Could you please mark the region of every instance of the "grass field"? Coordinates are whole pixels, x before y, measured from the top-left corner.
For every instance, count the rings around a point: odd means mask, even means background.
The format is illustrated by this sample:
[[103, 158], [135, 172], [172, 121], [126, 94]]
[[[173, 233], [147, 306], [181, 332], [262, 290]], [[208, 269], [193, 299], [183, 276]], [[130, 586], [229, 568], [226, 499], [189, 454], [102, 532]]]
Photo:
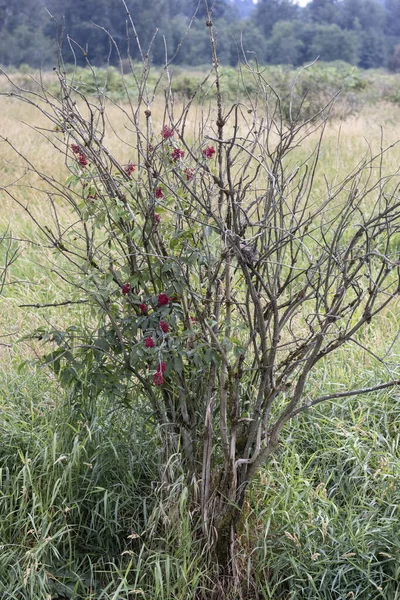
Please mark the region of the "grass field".
[[[0, 300], [0, 431], [3, 439], [0, 451], [0, 594], [3, 599], [22, 600], [78, 599], [129, 600], [136, 597], [151, 600], [194, 600], [200, 587], [207, 588], [207, 575], [198, 540], [191, 533], [185, 486], [176, 464], [168, 467], [176, 472], [176, 485], [167, 491], [153, 484], [157, 479], [157, 436], [150, 436], [145, 414], [125, 409], [112, 410], [106, 401], [95, 406], [62, 390], [55, 378], [34, 360], [44, 352], [44, 343], [25, 337], [41, 324], [79, 319], [79, 310], [24, 308], [20, 305], [64, 301], [66, 291], [52, 272], [54, 251], [43, 247], [27, 214], [7, 197], [1, 188], [22, 177], [17, 194], [43, 223], [52, 219], [36, 178], [25, 172], [23, 164], [4, 140], [0, 143], [0, 231], [9, 231], [15, 239], [11, 246], [3, 239], [1, 256], [17, 248], [18, 258], [9, 270]], [[264, 599], [320, 600], [400, 600], [400, 413], [399, 390], [395, 390], [338, 403], [332, 402], [293, 420], [286, 428], [278, 454], [268, 469], [261, 471], [246, 502], [246, 517], [240, 539], [243, 550], [242, 572], [255, 572], [258, 591]], [[400, 106], [381, 102], [343, 120], [332, 120], [327, 128], [315, 192], [317, 198], [324, 190], [324, 177], [333, 182], [354, 167], [363, 155], [398, 141]], [[68, 175], [63, 158], [33, 126], [45, 125], [37, 110], [4, 96], [0, 100], [0, 134], [37, 165], [39, 171], [55, 173], [61, 180]], [[385, 369], [356, 345], [341, 350], [310, 382], [310, 388], [328, 388], [333, 383], [352, 388], [366, 385], [378, 375], [385, 379]], [[391, 345], [393, 333], [399, 330], [399, 303], [382, 314], [364, 333], [378, 356], [388, 355], [394, 373], [399, 373], [400, 342]], [[133, 158], [129, 146], [121, 143], [127, 131], [117, 106], [110, 106], [108, 116], [116, 132], [109, 135], [109, 147], [123, 164]], [[384, 171], [396, 172], [400, 161], [400, 147], [394, 146], [385, 157]], [[163, 117], [161, 102], [152, 109], [155, 130], [160, 130]], [[297, 152], [306, 153], [314, 142], [311, 136]], [[35, 189], [28, 194], [24, 185], [28, 179]], [[176, 501], [175, 515], [166, 509]], [[60, 209], [68, 221], [68, 208]]]

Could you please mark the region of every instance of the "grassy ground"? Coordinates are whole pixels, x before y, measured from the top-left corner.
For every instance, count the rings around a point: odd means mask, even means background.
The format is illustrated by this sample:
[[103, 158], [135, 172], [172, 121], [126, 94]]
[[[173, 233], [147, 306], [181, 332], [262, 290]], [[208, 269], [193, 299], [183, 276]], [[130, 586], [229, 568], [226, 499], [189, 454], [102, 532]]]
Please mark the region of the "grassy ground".
[[[64, 291], [49, 269], [54, 259], [51, 249], [42, 248], [24, 211], [1, 192], [0, 232], [8, 227], [19, 241], [28, 238], [34, 243], [15, 242], [20, 257], [11, 270], [0, 301], [0, 425], [2, 444], [0, 451], [0, 597], [15, 600], [47, 600], [51, 598], [191, 600], [200, 586], [208, 587], [201, 549], [190, 532], [190, 514], [186, 505], [185, 485], [176, 466], [176, 485], [167, 490], [153, 488], [157, 475], [157, 442], [144, 414], [91, 405], [83, 397], [68, 397], [49, 374], [31, 360], [43, 351], [42, 342], [23, 339], [31, 330], [45, 322], [79, 318], [79, 311], [39, 310], [19, 305], [64, 300]], [[400, 538], [399, 534], [400, 478], [400, 415], [399, 392], [394, 390], [371, 397], [323, 406], [295, 420], [286, 428], [279, 451], [268, 469], [260, 473], [246, 504], [246, 517], [239, 541], [245, 558], [239, 560], [243, 573], [255, 573], [258, 591], [266, 599], [400, 600]], [[397, 140], [400, 107], [382, 104], [341, 122], [337, 120], [328, 125], [315, 192], [317, 198], [324, 190], [324, 174], [331, 181], [356, 165], [362, 154], [380, 149], [383, 129], [385, 146]], [[68, 174], [62, 158], [30, 125], [43, 124], [33, 109], [10, 99], [0, 98], [0, 132], [26, 155], [34, 159], [40, 170], [55, 172], [60, 179]], [[383, 379], [386, 373], [358, 346], [340, 352], [310, 382], [310, 395], [334, 382], [346, 388], [367, 385], [378, 372]], [[393, 364], [399, 363], [399, 344], [390, 347], [392, 333], [399, 329], [398, 307], [391, 306], [365, 333], [378, 355], [388, 353]], [[24, 175], [22, 164], [4, 142], [0, 144], [1, 183], [2, 187]], [[110, 107], [109, 117], [117, 132], [109, 136], [109, 145], [123, 163], [131, 159], [129, 147], [118, 140], [127, 131], [117, 107]], [[21, 185], [18, 197], [30, 205], [39, 219], [53, 223], [41, 191], [28, 195]], [[396, 147], [385, 157], [385, 171], [392, 172], [398, 168], [399, 151]], [[156, 130], [161, 130], [162, 108], [157, 103], [153, 110]], [[176, 515], [165, 509], [175, 504]], [[308, 152], [306, 144], [299, 152]]]

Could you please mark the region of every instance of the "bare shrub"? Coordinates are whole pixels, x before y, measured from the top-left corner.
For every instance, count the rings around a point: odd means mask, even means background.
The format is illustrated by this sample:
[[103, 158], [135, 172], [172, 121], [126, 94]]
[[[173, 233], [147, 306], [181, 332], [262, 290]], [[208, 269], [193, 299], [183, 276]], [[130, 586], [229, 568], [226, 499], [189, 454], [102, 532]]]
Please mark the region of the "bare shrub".
[[[240, 578], [235, 557], [236, 532], [248, 487], [258, 470], [278, 447], [280, 431], [288, 420], [319, 403], [377, 391], [399, 384], [387, 368], [388, 378], [355, 389], [318, 392], [307, 386], [311, 375], [338, 349], [349, 344], [365, 345], [360, 334], [399, 294], [399, 173], [385, 174], [384, 161], [388, 149], [368, 153], [340, 180], [328, 181], [320, 172], [320, 151], [332, 101], [306, 120], [290, 98], [284, 115], [282, 100], [257, 68], [245, 63], [257, 92], [226, 107], [221, 96], [219, 66], [210, 12], [207, 19], [214, 65], [194, 94], [179, 110], [167, 85], [161, 110], [158, 93], [159, 81], [149, 90], [149, 52], [144, 53], [141, 77], [131, 68], [137, 85], [133, 95], [126, 87], [126, 102], [119, 107], [123, 133], [107, 120], [110, 102], [99, 85], [89, 96], [60, 65], [56, 72], [60, 89], [59, 99], [42, 87], [39, 93], [20, 89], [9, 94], [37, 107], [50, 125], [39, 132], [63, 155], [70, 174], [66, 182], [60, 181], [57, 173], [39, 171], [26, 159], [25, 168], [42, 182], [48, 204], [49, 222], [37, 219], [33, 208], [22, 202], [11, 185], [3, 190], [29, 213], [45, 245], [55, 250], [54, 271], [70, 293], [63, 305], [81, 304], [88, 316], [66, 331], [50, 330], [46, 334], [55, 346], [46, 358], [63, 383], [94, 397], [101, 395], [116, 403], [149, 407], [163, 439], [163, 462], [179, 452], [191, 491], [191, 509], [205, 541], [226, 576]], [[114, 135], [132, 160], [121, 162], [118, 153], [109, 151], [109, 138]], [[304, 156], [302, 146], [307, 138], [315, 140], [312, 152]], [[67, 204], [71, 212], [67, 223], [60, 215], [59, 206]], [[207, 87], [214, 88], [215, 104], [206, 105]], [[168, 78], [168, 60], [162, 76]], [[201, 92], [202, 104], [195, 103]]]

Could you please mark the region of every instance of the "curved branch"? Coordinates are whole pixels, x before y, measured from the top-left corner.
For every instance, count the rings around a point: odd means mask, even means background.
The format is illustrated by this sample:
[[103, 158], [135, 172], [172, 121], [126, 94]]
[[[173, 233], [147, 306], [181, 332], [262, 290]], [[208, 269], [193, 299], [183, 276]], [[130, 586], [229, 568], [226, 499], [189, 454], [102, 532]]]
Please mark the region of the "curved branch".
[[368, 387], [355, 390], [347, 390], [342, 392], [338, 392], [322, 396], [299, 407], [293, 411], [288, 415], [286, 421], [292, 418], [298, 414], [324, 401], [360, 395], [373, 392], [400, 385], [400, 379], [397, 380], [393, 380], [389, 382], [376, 385], [377, 386]]

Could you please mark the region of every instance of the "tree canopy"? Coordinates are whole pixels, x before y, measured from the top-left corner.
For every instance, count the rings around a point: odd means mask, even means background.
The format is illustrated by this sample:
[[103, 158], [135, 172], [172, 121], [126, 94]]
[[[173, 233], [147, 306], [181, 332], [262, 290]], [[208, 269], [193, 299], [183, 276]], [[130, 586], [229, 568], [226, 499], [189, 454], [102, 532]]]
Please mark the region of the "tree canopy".
[[[256, 52], [259, 63], [301, 65], [318, 57], [324, 61], [342, 60], [364, 68], [388, 67], [393, 68], [397, 63], [393, 58], [396, 46], [400, 45], [400, 0], [312, 0], [303, 8], [291, 0], [259, 0], [256, 4], [251, 0], [217, 0], [212, 15], [218, 36], [217, 41], [222, 64], [235, 66], [243, 52]], [[63, 48], [65, 60], [83, 65], [88, 57], [93, 65], [104, 65], [108, 60], [117, 63], [116, 43], [123, 53], [129, 42], [126, 33], [127, 11], [122, 0], [22, 0], [18, 4], [0, 0], [0, 64], [7, 67], [26, 63], [33, 67], [50, 67], [56, 58], [57, 32], [64, 31]], [[190, 28], [174, 63], [189, 66], [205, 64], [209, 57], [208, 35], [203, 25], [207, 14], [206, 2], [195, 0], [127, 0], [126, 5], [135, 24], [143, 54], [149, 50], [153, 64], [163, 64], [167, 53], [171, 58], [190, 24]], [[136, 44], [131, 43], [132, 57], [139, 59], [140, 51]]]

